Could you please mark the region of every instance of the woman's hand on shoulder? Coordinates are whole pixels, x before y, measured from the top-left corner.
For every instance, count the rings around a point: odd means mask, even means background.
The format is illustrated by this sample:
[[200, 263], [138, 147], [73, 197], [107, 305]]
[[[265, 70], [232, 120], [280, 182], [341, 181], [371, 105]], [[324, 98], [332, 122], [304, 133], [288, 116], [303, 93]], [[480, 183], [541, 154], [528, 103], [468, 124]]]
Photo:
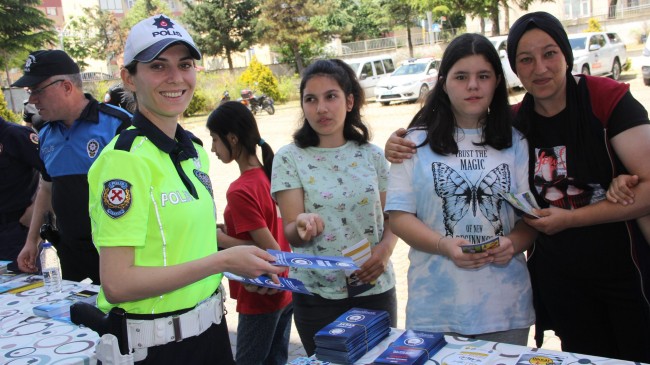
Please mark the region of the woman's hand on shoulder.
[[324, 223], [320, 215], [316, 213], [299, 213], [296, 219], [296, 228], [300, 239], [306, 242], [319, 235], [323, 232], [324, 227]]
[[392, 163], [402, 163], [404, 159], [410, 159], [416, 152], [415, 143], [404, 138], [408, 130], [400, 128], [391, 134], [385, 145], [384, 154], [387, 160]]
[[469, 244], [468, 240], [458, 237], [443, 237], [438, 244], [439, 254], [447, 257], [454, 262], [455, 265], [461, 268], [468, 269], [477, 269], [493, 262], [494, 258], [490, 256], [487, 252], [477, 253], [466, 253], [462, 251], [461, 246]]
[[615, 178], [611, 182], [606, 195], [608, 200], [613, 203], [619, 203], [623, 205], [634, 204], [634, 193], [631, 188], [636, 186], [639, 182], [639, 177], [636, 175], [620, 175]]

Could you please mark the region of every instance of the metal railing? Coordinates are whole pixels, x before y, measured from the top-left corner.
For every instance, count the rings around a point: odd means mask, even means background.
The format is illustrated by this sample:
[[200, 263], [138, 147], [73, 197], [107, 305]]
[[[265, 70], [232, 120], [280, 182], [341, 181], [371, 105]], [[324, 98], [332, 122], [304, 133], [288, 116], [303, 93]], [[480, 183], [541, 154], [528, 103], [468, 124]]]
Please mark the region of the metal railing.
[[[343, 43], [341, 47], [341, 51], [342, 55], [350, 55], [378, 51], [395, 49], [404, 47], [408, 47], [408, 35], [400, 35], [391, 37], [372, 39], [362, 41]], [[456, 35], [458, 28], [450, 28], [440, 32], [433, 32], [434, 39], [432, 43], [429, 33], [419, 30], [411, 32], [411, 41], [413, 46], [419, 46], [448, 41]]]

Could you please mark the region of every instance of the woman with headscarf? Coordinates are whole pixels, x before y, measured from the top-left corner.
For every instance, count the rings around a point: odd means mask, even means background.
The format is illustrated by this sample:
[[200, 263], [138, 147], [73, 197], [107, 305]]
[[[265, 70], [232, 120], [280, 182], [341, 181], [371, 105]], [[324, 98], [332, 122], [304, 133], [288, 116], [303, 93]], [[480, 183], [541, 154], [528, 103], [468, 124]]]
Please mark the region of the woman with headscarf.
[[[524, 15], [512, 25], [508, 39], [508, 56], [511, 67], [517, 73], [527, 92], [521, 104], [515, 106], [517, 126], [529, 140], [529, 155], [530, 187], [541, 207], [539, 219], [526, 218], [526, 222], [540, 232], [529, 260], [529, 267], [533, 280], [537, 317], [536, 330], [553, 329], [561, 340], [563, 350], [645, 362], [650, 360], [650, 248], [634, 220], [650, 211], [650, 161], [646, 158], [650, 153], [650, 128], [647, 111], [629, 92], [629, 86], [609, 79], [584, 75], [572, 75], [573, 55], [566, 32], [557, 18], [545, 12], [535, 12]], [[605, 200], [605, 192], [613, 177], [619, 174], [637, 174], [640, 182], [636, 188], [637, 203], [628, 207]], [[561, 204], [542, 195], [543, 187], [534, 182], [543, 176], [543, 167], [546, 163], [542, 150], [555, 151], [555, 171], [565, 182], [563, 191], [566, 197]]]
[[[573, 56], [567, 34], [558, 19], [546, 12], [532, 12], [524, 15], [513, 24], [508, 37], [508, 56], [511, 66], [522, 82], [527, 91], [522, 103], [514, 106], [516, 127], [527, 137], [529, 145], [529, 185], [542, 209], [536, 212], [541, 218], [526, 217], [525, 221], [540, 232], [529, 258], [536, 314], [536, 345], [541, 346], [544, 330], [552, 329], [561, 340], [563, 350], [607, 357], [650, 362], [650, 247], [639, 229], [635, 219], [650, 213], [650, 145], [650, 128], [647, 111], [629, 92], [629, 86], [610, 79], [572, 74]], [[635, 189], [635, 204], [626, 205], [609, 202], [604, 195], [613, 177], [619, 174], [638, 174], [639, 182]], [[414, 149], [398, 137], [399, 130], [386, 143], [386, 158], [395, 163], [411, 156]]]

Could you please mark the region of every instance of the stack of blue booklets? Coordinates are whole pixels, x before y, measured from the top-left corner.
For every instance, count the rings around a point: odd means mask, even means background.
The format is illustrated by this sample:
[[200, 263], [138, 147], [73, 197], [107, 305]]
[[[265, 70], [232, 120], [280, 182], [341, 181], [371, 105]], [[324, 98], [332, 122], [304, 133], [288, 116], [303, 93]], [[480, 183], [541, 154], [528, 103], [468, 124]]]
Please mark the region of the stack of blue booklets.
[[352, 364], [383, 340], [390, 332], [390, 319], [387, 311], [352, 308], [316, 333], [314, 338], [316, 346], [315, 353], [318, 360], [341, 364]]
[[413, 365], [420, 365], [425, 363], [437, 352], [447, 344], [443, 333], [412, 330], [406, 330], [392, 343], [388, 347], [380, 356], [375, 359], [374, 364], [390, 364]]

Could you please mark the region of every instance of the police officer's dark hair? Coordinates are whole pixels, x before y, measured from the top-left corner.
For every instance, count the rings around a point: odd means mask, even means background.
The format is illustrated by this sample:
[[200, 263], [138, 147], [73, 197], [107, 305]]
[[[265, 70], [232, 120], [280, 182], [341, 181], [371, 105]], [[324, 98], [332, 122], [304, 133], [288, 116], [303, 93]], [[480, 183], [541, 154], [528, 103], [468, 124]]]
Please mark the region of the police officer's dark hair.
[[256, 146], [260, 145], [262, 152], [262, 163], [265, 173], [270, 181], [274, 154], [273, 150], [270, 145], [261, 138], [257, 123], [254, 116], [250, 110], [240, 102], [234, 101], [228, 101], [216, 108], [209, 116], [206, 125], [209, 131], [217, 135], [227, 148], [233, 159], [237, 157], [233, 155], [233, 149], [227, 137], [230, 132], [236, 136], [240, 145], [251, 155], [256, 155]]
[[[351, 110], [346, 114], [343, 131], [345, 140], [350, 141], [355, 141], [360, 145], [368, 143], [370, 136], [369, 128], [363, 123], [360, 111], [365, 102], [365, 94], [357, 78], [355, 73], [348, 64], [341, 60], [337, 59], [330, 59], [326, 60], [319, 60], [313, 63], [304, 70], [302, 80], [300, 86], [301, 108], [303, 104], [304, 90], [307, 82], [312, 78], [318, 76], [322, 76], [329, 77], [336, 81], [343, 91], [346, 97], [353, 94], [354, 104]], [[294, 142], [298, 147], [303, 148], [313, 146], [317, 146], [320, 142], [317, 134], [309, 124], [306, 118], [303, 117], [303, 124], [293, 135]]]

